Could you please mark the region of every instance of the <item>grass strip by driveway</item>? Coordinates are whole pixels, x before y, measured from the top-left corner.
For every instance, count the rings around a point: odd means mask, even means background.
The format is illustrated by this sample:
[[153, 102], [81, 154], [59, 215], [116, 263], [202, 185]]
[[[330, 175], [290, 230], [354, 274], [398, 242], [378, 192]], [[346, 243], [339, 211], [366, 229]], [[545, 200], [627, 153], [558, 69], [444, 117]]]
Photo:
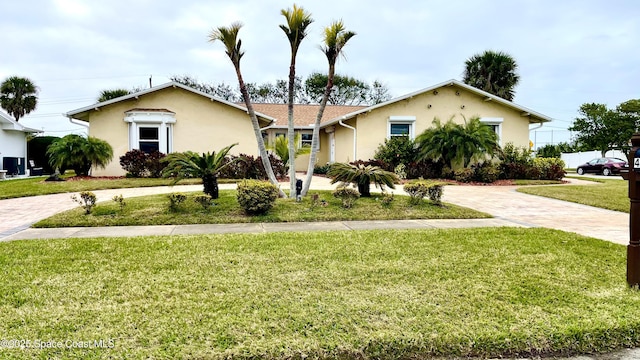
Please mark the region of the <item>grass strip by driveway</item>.
[[[139, 178], [101, 179], [99, 178], [48, 182], [44, 181], [47, 177], [38, 177], [34, 178], [30, 178], [0, 181], [0, 199], [16, 198], [21, 197], [54, 194], [61, 193], [109, 189], [160, 186], [167, 186], [172, 184], [173, 179]], [[181, 181], [177, 184], [194, 184], [201, 183], [201, 179], [186, 179]]]
[[333, 198], [331, 191], [314, 191], [309, 194], [317, 193], [327, 206], [312, 206], [310, 195], [298, 203], [293, 199], [277, 199], [276, 204], [267, 214], [258, 216], [247, 216], [237, 202], [235, 190], [221, 190], [219, 199], [215, 200], [216, 205], [207, 210], [194, 201], [194, 197], [201, 192], [187, 193], [188, 197], [176, 212], [169, 211], [169, 202], [167, 194], [126, 199], [126, 207], [121, 211], [117, 204], [111, 201], [98, 204], [92, 215], [85, 215], [82, 209], [78, 208], [58, 214], [36, 223], [35, 227], [109, 226], [189, 224], [245, 223], [252, 222], [304, 222], [327, 221], [370, 220], [418, 219], [456, 219], [491, 218], [489, 214], [451, 204], [434, 205], [425, 199], [421, 205], [409, 206], [407, 196], [396, 196], [390, 207], [383, 206], [377, 193], [370, 198], [359, 198], [351, 209], [342, 209], [340, 199]]
[[487, 228], [481, 229], [245, 234], [0, 242], [0, 261], [4, 279], [0, 284], [0, 332], [4, 338], [61, 342], [102, 340], [113, 348], [0, 349], [1, 358], [207, 358], [218, 359], [339, 358], [416, 359], [431, 356], [476, 356], [491, 357], [539, 354], [568, 354], [607, 351], [615, 348], [640, 345], [640, 292], [629, 289], [625, 282], [625, 248], [619, 245], [549, 229]]
[[[589, 185], [573, 185], [551, 186], [535, 186], [518, 188], [517, 191], [524, 193], [552, 198], [622, 212], [629, 212], [630, 205], [628, 195], [628, 185], [627, 181], [615, 180], [595, 179], [597, 183]], [[585, 178], [584, 180], [593, 180]]]

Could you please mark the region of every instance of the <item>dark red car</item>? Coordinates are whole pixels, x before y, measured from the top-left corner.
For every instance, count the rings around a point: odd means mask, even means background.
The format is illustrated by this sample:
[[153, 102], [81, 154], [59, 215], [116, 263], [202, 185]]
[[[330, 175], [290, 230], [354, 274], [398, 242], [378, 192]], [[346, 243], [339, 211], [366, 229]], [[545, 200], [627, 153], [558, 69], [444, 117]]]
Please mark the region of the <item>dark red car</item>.
[[597, 158], [590, 161], [577, 167], [577, 172], [580, 176], [585, 173], [596, 173], [608, 176], [612, 174], [619, 174], [621, 169], [629, 168], [626, 161], [621, 159], [615, 158], [605, 157], [607, 158]]

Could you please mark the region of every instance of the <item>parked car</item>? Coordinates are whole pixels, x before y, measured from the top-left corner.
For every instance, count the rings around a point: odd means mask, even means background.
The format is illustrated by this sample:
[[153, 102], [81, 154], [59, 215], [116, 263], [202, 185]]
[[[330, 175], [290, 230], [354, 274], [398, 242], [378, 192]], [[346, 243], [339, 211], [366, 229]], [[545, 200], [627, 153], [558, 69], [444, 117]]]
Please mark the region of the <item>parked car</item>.
[[597, 158], [590, 161], [577, 167], [577, 172], [580, 176], [585, 173], [596, 173], [608, 176], [612, 174], [619, 174], [622, 169], [628, 168], [628, 164], [624, 159], [606, 157], [604, 158]]

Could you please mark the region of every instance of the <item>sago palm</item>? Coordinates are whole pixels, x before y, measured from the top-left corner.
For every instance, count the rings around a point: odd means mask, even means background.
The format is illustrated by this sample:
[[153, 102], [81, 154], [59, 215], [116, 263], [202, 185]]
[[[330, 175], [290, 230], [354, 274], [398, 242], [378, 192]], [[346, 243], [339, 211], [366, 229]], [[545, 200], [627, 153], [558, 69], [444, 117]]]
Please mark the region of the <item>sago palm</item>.
[[320, 123], [330, 95], [333, 87], [333, 82], [335, 75], [335, 69], [336, 63], [340, 55], [343, 55], [343, 49], [347, 42], [357, 33], [345, 30], [344, 23], [341, 21], [335, 21], [329, 26], [324, 29], [323, 44], [321, 48], [327, 59], [329, 66], [327, 83], [314, 125], [312, 139], [311, 152], [307, 172], [306, 180], [303, 185], [302, 195], [305, 196], [309, 189], [312, 179], [319, 146]]
[[370, 165], [358, 164], [335, 163], [331, 165], [327, 175], [332, 178], [331, 185], [338, 182], [356, 184], [362, 197], [370, 197], [370, 184], [373, 183], [378, 187], [384, 191], [385, 186], [395, 190], [395, 183], [399, 182], [398, 176], [394, 173], [384, 170], [379, 167]]
[[295, 189], [296, 183], [294, 162], [296, 151], [296, 144], [294, 137], [294, 106], [295, 70], [297, 53], [301, 43], [307, 34], [307, 28], [313, 21], [311, 14], [294, 4], [292, 9], [281, 10], [281, 14], [286, 18], [286, 24], [279, 25], [286, 35], [289, 41], [291, 49], [291, 55], [289, 72], [288, 93], [288, 132], [287, 136], [288, 140], [288, 154], [286, 161], [282, 156], [281, 158], [289, 167], [290, 189], [290, 198], [295, 197]]
[[[278, 182], [273, 171], [264, 142], [257, 117], [253, 108], [246, 85], [243, 79], [240, 67], [240, 61], [245, 52], [241, 50], [241, 41], [238, 37], [238, 33], [242, 26], [241, 22], [236, 22], [227, 27], [219, 27], [212, 30], [209, 35], [209, 41], [214, 42], [219, 41], [223, 43], [227, 55], [234, 66], [239, 85], [240, 91], [245, 102], [245, 105], [249, 114], [257, 143], [260, 156], [268, 178], [271, 183], [278, 186]], [[285, 196], [283, 191], [279, 190], [280, 198]]]
[[182, 153], [171, 153], [161, 161], [167, 162], [167, 166], [163, 171], [163, 177], [175, 177], [174, 183], [180, 180], [188, 177], [201, 178], [203, 182], [204, 193], [211, 196], [214, 200], [219, 197], [219, 191], [217, 179], [218, 175], [225, 167], [229, 166], [233, 162], [225, 162], [225, 158], [229, 152], [237, 144], [233, 144], [222, 149], [216, 153], [215, 151], [200, 154], [189, 151]]
[[[277, 136], [274, 143], [267, 146], [267, 149], [273, 151], [283, 162], [286, 166], [290, 166], [289, 162], [290, 158], [289, 145], [289, 141], [287, 137], [283, 136]], [[300, 143], [301, 134], [297, 133], [294, 137], [294, 160], [300, 155], [308, 154], [310, 151], [310, 147], [307, 146], [299, 147], [296, 145]]]

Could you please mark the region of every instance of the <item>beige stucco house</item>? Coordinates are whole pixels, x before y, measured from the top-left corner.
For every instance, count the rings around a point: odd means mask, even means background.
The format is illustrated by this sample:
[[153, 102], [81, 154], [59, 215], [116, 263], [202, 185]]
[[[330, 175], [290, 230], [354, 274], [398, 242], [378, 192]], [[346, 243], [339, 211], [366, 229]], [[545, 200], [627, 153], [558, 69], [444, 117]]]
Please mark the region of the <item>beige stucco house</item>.
[[[72, 111], [66, 114], [71, 119], [81, 120], [89, 123], [89, 135], [108, 141], [114, 149], [114, 161], [105, 169], [94, 169], [94, 175], [125, 175], [117, 159], [133, 148], [147, 151], [176, 152], [190, 150], [200, 152], [217, 150], [232, 143], [240, 144], [233, 149], [234, 154], [243, 153], [257, 156], [258, 151], [250, 119], [244, 106], [228, 102], [178, 83], [172, 82], [132, 94]], [[455, 121], [461, 122], [475, 116], [494, 128], [503, 144], [511, 142], [518, 146], [528, 146], [530, 125], [547, 123], [551, 118], [455, 80], [451, 80], [372, 106], [327, 106], [322, 120], [318, 164], [371, 159], [379, 145], [392, 136], [407, 136], [414, 138], [431, 125], [435, 117], [445, 121], [453, 116]], [[287, 134], [287, 104], [254, 104], [259, 119], [265, 141], [272, 143], [277, 136]], [[301, 133], [301, 146], [310, 145], [313, 126], [319, 105], [295, 105], [295, 130]], [[296, 161], [296, 170], [306, 170], [308, 156], [300, 156]]]

